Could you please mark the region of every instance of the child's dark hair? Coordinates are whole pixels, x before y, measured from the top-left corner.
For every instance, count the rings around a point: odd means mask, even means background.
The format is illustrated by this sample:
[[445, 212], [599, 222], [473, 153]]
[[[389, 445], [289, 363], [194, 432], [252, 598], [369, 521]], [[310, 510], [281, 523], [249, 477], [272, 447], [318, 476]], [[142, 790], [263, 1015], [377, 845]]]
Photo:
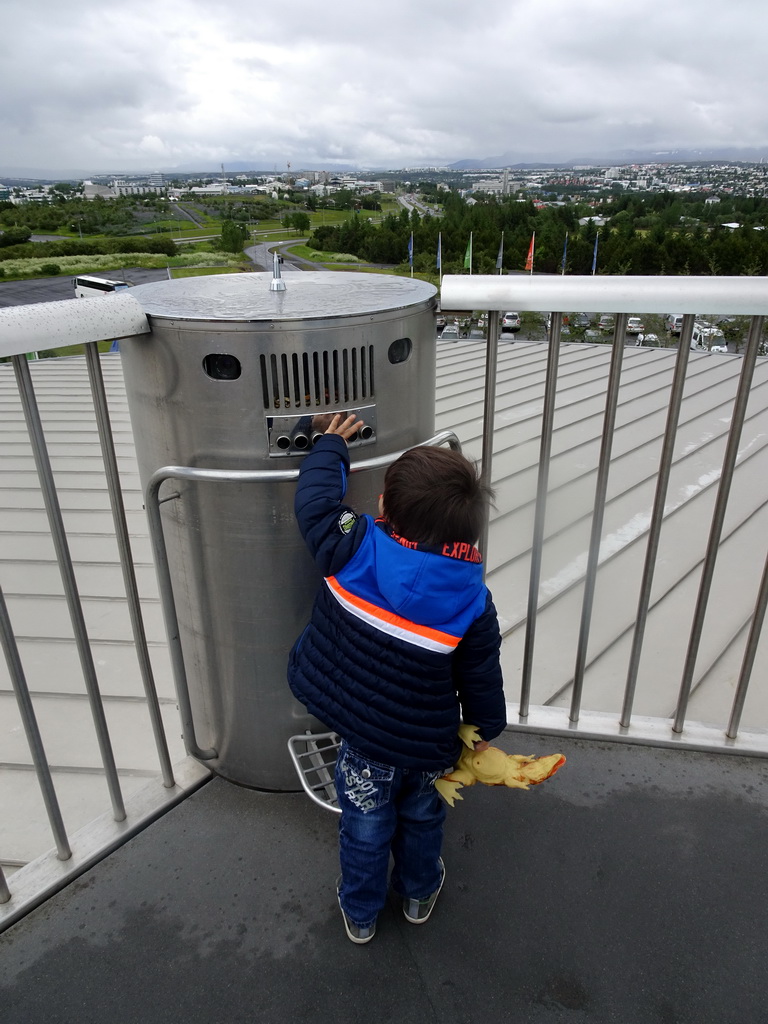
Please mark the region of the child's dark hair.
[[475, 544], [481, 532], [486, 509], [493, 497], [491, 489], [481, 482], [474, 464], [459, 452], [444, 448], [424, 446], [408, 450], [388, 468], [385, 476], [383, 497], [384, 515], [396, 533], [408, 540], [429, 546], [437, 546], [459, 541]]

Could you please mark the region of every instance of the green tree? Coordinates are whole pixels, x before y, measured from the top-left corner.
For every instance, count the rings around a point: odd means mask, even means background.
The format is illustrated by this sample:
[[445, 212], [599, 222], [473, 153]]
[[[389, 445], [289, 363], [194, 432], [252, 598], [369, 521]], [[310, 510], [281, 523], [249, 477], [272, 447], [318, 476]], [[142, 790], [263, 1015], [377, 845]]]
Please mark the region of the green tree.
[[0, 235], [0, 246], [4, 247], [14, 245], [23, 244], [29, 241], [32, 232], [26, 227], [7, 227]]
[[304, 233], [308, 232], [311, 226], [311, 222], [308, 214], [300, 211], [293, 214], [293, 226], [297, 231], [299, 233]]
[[225, 251], [234, 253], [238, 253], [242, 251], [247, 235], [247, 230], [240, 225], [236, 224], [231, 220], [226, 220], [222, 222], [221, 241], [221, 248]]

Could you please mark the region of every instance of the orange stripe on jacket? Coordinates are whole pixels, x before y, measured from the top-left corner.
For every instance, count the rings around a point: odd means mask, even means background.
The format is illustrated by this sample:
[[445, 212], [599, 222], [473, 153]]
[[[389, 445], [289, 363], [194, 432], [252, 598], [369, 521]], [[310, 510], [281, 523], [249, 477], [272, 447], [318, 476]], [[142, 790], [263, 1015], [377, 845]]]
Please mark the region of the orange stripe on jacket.
[[448, 633], [419, 624], [381, 608], [345, 589], [335, 577], [329, 577], [325, 580], [336, 598], [352, 612], [375, 626], [412, 643], [448, 653], [457, 647], [461, 638]]

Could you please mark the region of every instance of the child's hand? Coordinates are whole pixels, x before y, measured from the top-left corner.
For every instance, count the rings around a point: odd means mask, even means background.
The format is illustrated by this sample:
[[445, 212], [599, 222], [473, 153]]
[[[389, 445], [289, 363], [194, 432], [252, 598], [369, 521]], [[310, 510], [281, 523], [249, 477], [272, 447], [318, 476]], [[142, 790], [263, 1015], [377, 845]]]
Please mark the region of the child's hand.
[[346, 441], [353, 437], [363, 425], [363, 421], [358, 418], [355, 414], [350, 414], [342, 422], [342, 414], [335, 414], [329, 425], [325, 430], [325, 434], [336, 434], [342, 437]]

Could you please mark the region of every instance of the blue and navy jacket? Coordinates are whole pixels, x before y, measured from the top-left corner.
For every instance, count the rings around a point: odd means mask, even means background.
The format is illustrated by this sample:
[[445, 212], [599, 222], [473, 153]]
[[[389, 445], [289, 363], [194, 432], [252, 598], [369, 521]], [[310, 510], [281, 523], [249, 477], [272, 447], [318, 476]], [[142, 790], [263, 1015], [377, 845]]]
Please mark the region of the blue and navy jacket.
[[501, 640], [495, 608], [484, 584], [480, 554], [470, 544], [450, 544], [441, 549], [424, 549], [396, 536], [384, 521], [358, 515], [343, 502], [349, 465], [346, 443], [339, 435], [325, 435], [303, 461], [295, 499], [295, 511], [301, 533], [324, 578], [308, 625], [290, 653], [288, 677], [293, 694], [318, 718], [368, 757], [396, 767], [438, 772], [454, 765], [461, 750], [457, 734], [461, 718], [477, 726], [483, 738], [490, 741], [504, 729], [506, 718], [499, 655]]

